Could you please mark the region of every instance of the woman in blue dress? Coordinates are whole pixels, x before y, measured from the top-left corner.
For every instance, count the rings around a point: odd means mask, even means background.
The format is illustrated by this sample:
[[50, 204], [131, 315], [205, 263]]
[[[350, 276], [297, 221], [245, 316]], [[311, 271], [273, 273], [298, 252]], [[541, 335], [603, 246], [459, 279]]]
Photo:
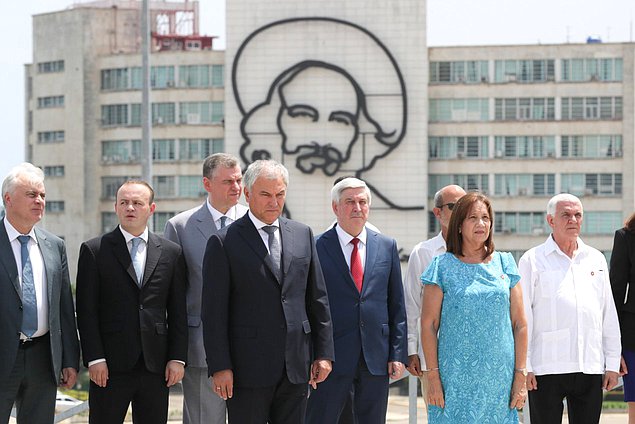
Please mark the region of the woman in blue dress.
[[472, 192], [462, 197], [455, 205], [448, 228], [447, 253], [436, 257], [421, 277], [425, 286], [423, 300], [421, 324], [422, 342], [427, 369], [425, 373], [428, 383], [428, 422], [457, 424], [518, 423], [517, 409], [523, 408], [526, 397], [526, 372], [527, 330], [523, 307], [519, 273], [511, 253], [496, 252], [492, 241], [493, 215], [490, 202], [484, 195]]

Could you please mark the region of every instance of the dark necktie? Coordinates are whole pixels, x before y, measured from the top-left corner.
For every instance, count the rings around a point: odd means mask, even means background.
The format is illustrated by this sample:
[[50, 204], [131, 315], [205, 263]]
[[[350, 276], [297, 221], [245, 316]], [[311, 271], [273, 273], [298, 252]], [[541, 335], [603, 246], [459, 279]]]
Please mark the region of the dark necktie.
[[362, 287], [363, 277], [364, 272], [362, 267], [361, 258], [358, 249], [358, 244], [360, 240], [357, 238], [353, 238], [350, 243], [353, 244], [353, 248], [350, 260], [351, 274], [358, 290], [361, 294]]
[[222, 215], [220, 219], [220, 229], [224, 228], [226, 225], [227, 216]]
[[143, 262], [141, 256], [138, 251], [142, 240], [140, 237], [136, 237], [131, 240], [132, 245], [131, 252], [130, 252], [133, 265], [137, 278], [137, 282], [140, 287], [142, 286], [143, 272]]
[[280, 246], [275, 236], [277, 228], [276, 226], [265, 226], [261, 228], [268, 233], [268, 240], [269, 252], [276, 274], [279, 279], [281, 278], [280, 268], [281, 258], [281, 251]]
[[23, 308], [22, 333], [30, 338], [37, 330], [38, 325], [37, 316], [37, 304], [32, 266], [30, 259], [28, 248], [28, 244], [30, 240], [30, 236], [21, 234], [18, 238], [21, 244], [22, 278], [22, 298]]

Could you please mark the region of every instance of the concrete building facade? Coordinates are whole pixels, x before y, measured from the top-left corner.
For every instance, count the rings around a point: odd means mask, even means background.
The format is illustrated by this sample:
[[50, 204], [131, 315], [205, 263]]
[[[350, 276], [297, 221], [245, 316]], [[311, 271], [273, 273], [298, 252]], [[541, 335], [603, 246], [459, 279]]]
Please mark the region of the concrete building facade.
[[[398, 8], [388, 2], [307, 2], [287, 0], [266, 4], [253, 0], [237, 0], [227, 3], [227, 51], [210, 50], [211, 37], [198, 36], [198, 3], [151, 3], [154, 25], [152, 64], [153, 166], [157, 208], [154, 219], [154, 231], [161, 232], [167, 218], [202, 201], [201, 162], [209, 154], [223, 150], [241, 157], [245, 166], [254, 159], [269, 156], [281, 161], [291, 170], [288, 204], [291, 217], [310, 224], [317, 235], [333, 221], [329, 193], [335, 177], [357, 174], [374, 188], [371, 221], [385, 233], [396, 238], [405, 257], [414, 245], [439, 231], [431, 212], [433, 192], [450, 182], [488, 193], [495, 209], [495, 240], [498, 249], [520, 254], [548, 237], [544, 213], [548, 199], [559, 191], [580, 195], [585, 207], [584, 240], [609, 254], [613, 232], [635, 208], [635, 147], [635, 43], [454, 47], [427, 48], [425, 36], [425, 4], [417, 0], [400, 1]], [[26, 157], [47, 173], [47, 211], [43, 225], [66, 239], [73, 270], [80, 243], [116, 226], [113, 204], [116, 189], [125, 179], [140, 176], [140, 107], [139, 2], [114, 0], [77, 5], [72, 9], [34, 16], [33, 63], [26, 66]], [[180, 9], [187, 19], [173, 20]]]

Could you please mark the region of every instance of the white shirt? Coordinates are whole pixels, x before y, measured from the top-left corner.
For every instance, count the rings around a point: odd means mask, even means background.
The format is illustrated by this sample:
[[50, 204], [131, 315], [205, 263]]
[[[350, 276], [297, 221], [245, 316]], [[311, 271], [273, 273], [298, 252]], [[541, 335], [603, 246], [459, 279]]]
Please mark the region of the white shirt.
[[366, 253], [366, 246], [367, 236], [366, 227], [363, 228], [361, 233], [357, 236], [353, 236], [349, 234], [345, 231], [339, 225], [335, 227], [337, 233], [341, 248], [343, 253], [348, 267], [350, 272], [350, 266], [351, 256], [353, 249], [353, 245], [350, 241], [355, 237], [359, 239], [358, 246], [358, 252], [360, 256], [361, 260], [362, 269], [365, 269]]
[[[46, 334], [49, 330], [48, 311], [48, 296], [46, 274], [44, 263], [33, 228], [27, 235], [31, 238], [28, 244], [29, 256], [31, 263], [37, 306], [37, 317], [38, 325], [37, 330], [31, 337], [39, 337]], [[15, 229], [5, 216], [4, 222], [5, 228], [13, 253], [18, 272], [20, 287], [22, 283], [22, 269], [21, 244], [17, 236], [23, 235]], [[21, 338], [26, 338], [26, 336], [21, 336]]]
[[578, 249], [573, 258], [566, 256], [550, 235], [546, 242], [527, 251], [519, 261], [519, 266], [528, 333], [527, 371], [540, 375], [581, 372], [587, 374], [603, 374], [606, 370], [619, 372], [621, 349], [619, 323], [610, 285], [608, 267], [604, 255], [578, 238]]
[[270, 253], [268, 241], [269, 235], [266, 231], [262, 229], [265, 226], [269, 226], [269, 225], [277, 227], [277, 231], [273, 233], [278, 243], [281, 248], [281, 254], [282, 252], [282, 245], [281, 241], [280, 234], [279, 220], [277, 219], [271, 224], [267, 224], [258, 219], [251, 211], [248, 211], [249, 217], [256, 228], [266, 248], [268, 253]]
[[446, 243], [440, 232], [438, 235], [426, 241], [421, 242], [414, 247], [410, 255], [404, 281], [404, 293], [407, 319], [408, 337], [408, 356], [418, 354], [421, 362], [421, 368], [426, 369], [421, 344], [419, 343], [420, 335], [420, 319], [422, 303], [423, 285], [421, 281], [421, 276], [431, 262], [433, 258], [446, 252]]
[[235, 205], [228, 209], [226, 213], [224, 214], [217, 210], [210, 204], [208, 199], [206, 203], [208, 209], [213, 218], [213, 220], [216, 226], [217, 230], [221, 230], [221, 219], [224, 215], [227, 218], [225, 222], [225, 227], [237, 220], [241, 216], [238, 216], [237, 205]]

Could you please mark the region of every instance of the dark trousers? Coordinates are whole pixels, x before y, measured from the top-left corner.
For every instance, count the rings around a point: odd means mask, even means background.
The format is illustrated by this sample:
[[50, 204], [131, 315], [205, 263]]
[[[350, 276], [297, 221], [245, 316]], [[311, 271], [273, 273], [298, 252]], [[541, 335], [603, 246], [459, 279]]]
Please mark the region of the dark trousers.
[[326, 380], [318, 385], [317, 390], [312, 390], [308, 400], [306, 424], [338, 423], [344, 413], [348, 412], [346, 405], [351, 396], [351, 388], [353, 392], [353, 399], [352, 403], [353, 415], [353, 422], [360, 424], [384, 424], [386, 418], [389, 382], [388, 375], [375, 376], [370, 373], [362, 356], [359, 362], [355, 376], [345, 376], [330, 374]]
[[18, 350], [12, 371], [7, 380], [0, 382], [0, 422], [8, 422], [14, 402], [17, 410], [17, 422], [21, 424], [44, 424], [53, 423], [55, 410], [56, 388], [52, 367], [49, 335], [47, 334], [21, 346]]
[[131, 372], [117, 373], [110, 373], [106, 387], [100, 387], [91, 381], [89, 391], [89, 403], [90, 409], [89, 420], [90, 424], [114, 424], [123, 422], [130, 404], [132, 401], [132, 415], [134, 424], [159, 424], [167, 422], [168, 402], [169, 391], [167, 387], [164, 375], [149, 372], [141, 359]]
[[529, 397], [530, 415], [532, 424], [561, 424], [563, 411], [563, 401], [566, 397], [569, 422], [573, 424], [598, 424], [600, 417], [603, 397], [601, 384], [604, 376], [595, 374], [571, 373], [569, 374], [560, 374], [537, 376], [537, 390], [529, 391]]
[[234, 386], [233, 397], [227, 400], [228, 422], [232, 424], [303, 424], [305, 415], [307, 399], [307, 383], [294, 384], [289, 381], [285, 371], [279, 382], [275, 385], [262, 388], [248, 388]]

